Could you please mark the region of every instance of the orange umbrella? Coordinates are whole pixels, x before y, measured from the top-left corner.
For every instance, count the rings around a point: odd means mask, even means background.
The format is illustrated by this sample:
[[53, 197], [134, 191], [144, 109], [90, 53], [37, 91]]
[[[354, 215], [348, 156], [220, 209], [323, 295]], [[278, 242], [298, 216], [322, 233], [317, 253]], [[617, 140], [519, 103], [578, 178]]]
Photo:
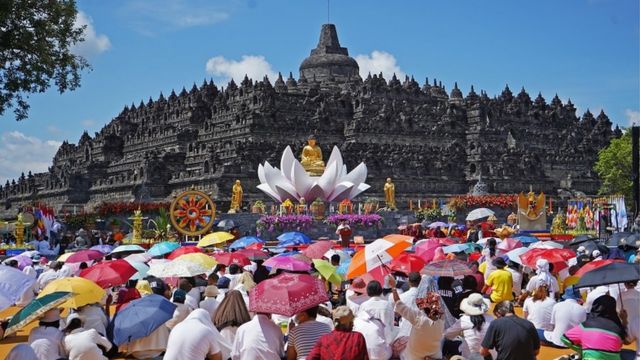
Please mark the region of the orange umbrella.
[[365, 246], [365, 248], [357, 252], [354, 256], [350, 264], [346, 274], [347, 278], [351, 279], [368, 272], [375, 268], [388, 263], [398, 256], [406, 249], [412, 245], [411, 241], [412, 237], [399, 235], [389, 235], [384, 238], [378, 239], [371, 243]]

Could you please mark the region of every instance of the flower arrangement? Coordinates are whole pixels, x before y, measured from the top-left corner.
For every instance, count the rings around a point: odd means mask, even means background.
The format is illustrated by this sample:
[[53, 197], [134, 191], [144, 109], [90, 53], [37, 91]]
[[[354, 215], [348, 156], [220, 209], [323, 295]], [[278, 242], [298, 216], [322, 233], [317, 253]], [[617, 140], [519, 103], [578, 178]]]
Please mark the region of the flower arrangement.
[[442, 212], [440, 208], [438, 207], [434, 207], [436, 208], [426, 208], [418, 210], [415, 214], [417, 222], [421, 222], [425, 220], [432, 222], [436, 220], [442, 216]]
[[449, 209], [453, 211], [461, 210], [466, 208], [479, 207], [487, 207], [516, 208], [517, 194], [499, 194], [497, 195], [484, 195], [478, 196], [468, 195], [458, 196], [451, 198], [448, 204]]
[[64, 223], [71, 229], [77, 230], [81, 228], [88, 229], [93, 228], [98, 217], [95, 213], [81, 213], [79, 214], [66, 214], [64, 217]]
[[136, 202], [104, 202], [96, 207], [96, 212], [100, 215], [114, 215], [126, 213], [130, 213], [138, 209], [138, 208], [144, 212], [154, 212], [161, 209], [169, 210], [171, 204], [168, 202], [144, 202], [140, 203]]
[[264, 232], [272, 232], [286, 230], [303, 230], [309, 227], [313, 222], [312, 216], [306, 215], [295, 215], [266, 215], [261, 217], [256, 223], [258, 235]]
[[265, 212], [266, 211], [266, 207], [263, 201], [262, 200], [258, 200], [254, 202], [252, 206], [252, 213], [256, 213], [261, 214]]
[[324, 222], [337, 227], [340, 223], [344, 221], [350, 226], [374, 227], [375, 226], [379, 227], [383, 224], [383, 219], [380, 215], [376, 214], [333, 214], [329, 216]]

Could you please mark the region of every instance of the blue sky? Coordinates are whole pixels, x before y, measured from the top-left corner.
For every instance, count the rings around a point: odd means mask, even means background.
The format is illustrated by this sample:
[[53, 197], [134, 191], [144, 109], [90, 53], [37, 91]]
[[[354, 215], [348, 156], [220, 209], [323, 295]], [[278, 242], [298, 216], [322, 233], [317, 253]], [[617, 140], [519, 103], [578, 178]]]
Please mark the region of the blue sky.
[[[506, 84], [516, 93], [523, 85], [533, 98], [540, 90], [548, 102], [556, 93], [565, 101], [570, 98], [581, 114], [588, 108], [596, 114], [603, 108], [615, 125], [628, 126], [634, 121], [640, 124], [640, 3], [636, 0], [443, 1], [333, 0], [330, 5], [330, 21], [336, 24], [341, 42], [359, 62], [362, 71], [408, 74], [423, 84], [425, 77], [439, 79], [449, 91], [456, 81], [466, 95], [472, 83], [476, 90], [485, 89], [490, 96], [500, 93]], [[86, 42], [73, 50], [88, 57], [94, 69], [85, 74], [80, 89], [60, 95], [54, 90], [31, 96], [30, 119], [16, 123], [10, 111], [0, 118], [0, 182], [28, 170], [45, 171], [59, 143], [64, 140], [77, 142], [84, 129], [93, 134], [118, 114], [125, 105], [156, 97], [211, 78], [219, 85], [246, 72], [261, 79], [262, 75], [293, 72], [297, 78], [299, 64], [316, 44], [321, 24], [327, 22], [327, 0], [115, 0], [111, 1], [79, 0], [79, 24], [87, 24]]]

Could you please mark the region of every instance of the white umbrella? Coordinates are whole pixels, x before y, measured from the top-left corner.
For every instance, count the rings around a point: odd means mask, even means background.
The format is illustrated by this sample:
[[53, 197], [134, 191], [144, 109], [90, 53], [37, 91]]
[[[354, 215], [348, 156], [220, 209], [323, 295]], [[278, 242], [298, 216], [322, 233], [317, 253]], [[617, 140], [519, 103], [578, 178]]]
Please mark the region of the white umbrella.
[[6, 309], [16, 302], [27, 289], [35, 282], [35, 278], [27, 275], [21, 271], [9, 266], [0, 266], [0, 311]]
[[345, 251], [337, 249], [329, 249], [324, 255], [327, 259], [331, 259], [332, 256], [336, 254], [340, 256], [340, 263], [348, 262], [352, 259], [351, 258]]
[[130, 263], [134, 262], [143, 263], [147, 263], [152, 259], [151, 255], [145, 252], [146, 253], [138, 253], [129, 255], [124, 258], [126, 260], [130, 262]]
[[564, 245], [553, 241], [541, 241], [534, 243], [529, 246], [530, 249], [538, 248], [543, 249], [560, 249], [564, 248]]
[[475, 209], [470, 212], [469, 213], [466, 218], [467, 221], [472, 221], [484, 218], [494, 214], [495, 213], [491, 210], [486, 208], [479, 208]]
[[531, 250], [529, 248], [521, 247], [522, 248], [517, 248], [508, 252], [506, 254], [509, 259], [510, 260], [519, 264], [523, 266], [522, 261], [519, 256]]
[[496, 244], [500, 244], [502, 241], [501, 239], [493, 237], [486, 237], [477, 241], [476, 244], [480, 245], [484, 247], [489, 239], [493, 238], [496, 240]]
[[167, 263], [152, 264], [147, 274], [162, 278], [173, 277], [190, 277], [206, 273], [209, 270], [191, 261], [175, 260]]

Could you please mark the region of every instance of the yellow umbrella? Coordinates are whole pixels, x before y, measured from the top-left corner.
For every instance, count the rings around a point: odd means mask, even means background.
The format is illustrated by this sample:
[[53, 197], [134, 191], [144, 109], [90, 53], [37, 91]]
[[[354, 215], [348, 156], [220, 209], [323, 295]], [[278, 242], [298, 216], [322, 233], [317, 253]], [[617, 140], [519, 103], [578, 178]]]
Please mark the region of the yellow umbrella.
[[60, 291], [73, 293], [73, 296], [59, 306], [66, 308], [78, 308], [85, 305], [100, 302], [106, 295], [105, 290], [92, 281], [81, 277], [68, 277], [57, 279], [51, 282], [39, 293], [38, 298], [51, 293]]
[[319, 259], [313, 259], [313, 263], [315, 268], [318, 272], [325, 280], [338, 286], [340, 285], [343, 280], [341, 276], [336, 272], [336, 268], [327, 261]]
[[235, 239], [235, 236], [227, 232], [220, 231], [209, 234], [205, 236], [198, 242], [197, 247], [205, 247], [214, 245], [224, 243], [229, 240]]
[[67, 252], [61, 255], [57, 258], [57, 261], [64, 262], [72, 255], [75, 253], [73, 252]]
[[181, 260], [191, 262], [208, 269], [214, 268], [216, 264], [217, 266], [217, 261], [213, 257], [206, 255], [202, 253], [190, 253], [179, 256], [172, 261]]

